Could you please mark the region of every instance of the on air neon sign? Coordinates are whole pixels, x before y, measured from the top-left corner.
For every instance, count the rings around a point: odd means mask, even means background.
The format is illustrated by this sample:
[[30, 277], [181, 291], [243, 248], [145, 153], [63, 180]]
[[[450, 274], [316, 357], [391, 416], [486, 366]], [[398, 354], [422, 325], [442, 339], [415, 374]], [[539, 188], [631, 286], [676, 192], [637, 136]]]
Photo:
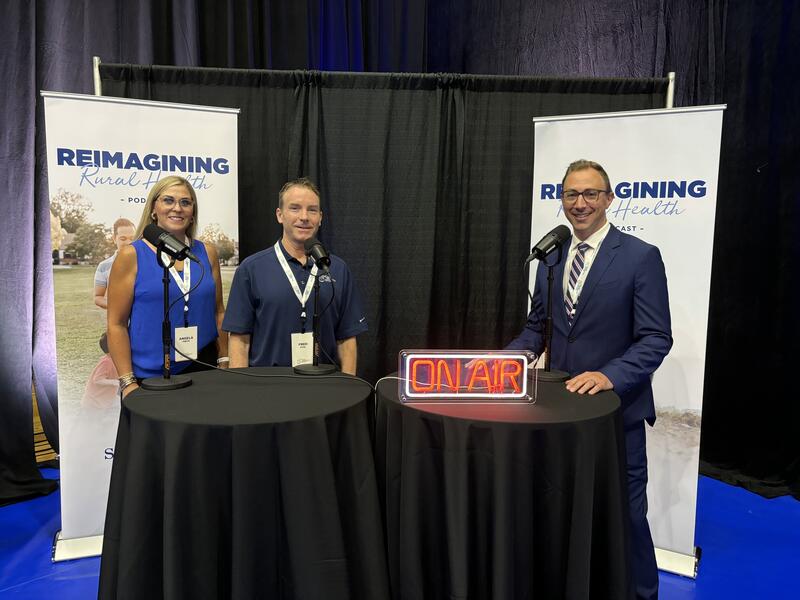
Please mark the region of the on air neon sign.
[[536, 359], [534, 353], [515, 351], [470, 351], [404, 350], [400, 352], [399, 369], [400, 378], [399, 395], [402, 402], [434, 401], [439, 402], [530, 402], [535, 401], [529, 386], [528, 368]]

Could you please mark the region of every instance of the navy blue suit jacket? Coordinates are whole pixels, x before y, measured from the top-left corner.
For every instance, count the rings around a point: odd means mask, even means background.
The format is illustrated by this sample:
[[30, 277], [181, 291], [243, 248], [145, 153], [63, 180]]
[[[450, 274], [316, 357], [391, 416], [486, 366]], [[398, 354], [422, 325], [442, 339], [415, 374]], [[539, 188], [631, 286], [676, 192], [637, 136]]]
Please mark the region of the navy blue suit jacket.
[[[650, 376], [657, 369], [672, 346], [671, 324], [665, 268], [658, 248], [632, 236], [619, 231], [612, 225], [592, 264], [580, 296], [573, 323], [569, 326], [564, 305], [563, 276], [569, 243], [565, 244], [562, 258], [554, 270], [553, 295], [553, 330], [551, 368], [565, 371], [574, 376], [586, 371], [600, 371], [608, 377], [622, 401], [623, 418], [626, 425], [645, 419], [652, 424], [656, 418]], [[523, 332], [508, 345], [510, 349], [530, 349], [538, 354], [543, 351], [543, 337], [546, 311], [547, 267], [540, 263], [537, 272], [531, 312]]]

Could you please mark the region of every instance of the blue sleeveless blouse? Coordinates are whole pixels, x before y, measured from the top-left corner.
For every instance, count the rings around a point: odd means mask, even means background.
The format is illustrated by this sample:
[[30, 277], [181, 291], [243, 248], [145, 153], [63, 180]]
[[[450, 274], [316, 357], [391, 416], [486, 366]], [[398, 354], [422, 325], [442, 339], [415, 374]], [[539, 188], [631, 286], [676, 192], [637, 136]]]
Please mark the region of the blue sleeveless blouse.
[[[141, 378], [162, 376], [163, 351], [162, 346], [163, 294], [162, 269], [157, 260], [156, 254], [142, 239], [132, 242], [137, 254], [137, 271], [128, 329], [130, 340], [132, 365], [135, 376]], [[210, 263], [204, 244], [197, 240], [192, 240], [192, 250], [202, 263], [205, 271], [199, 286], [189, 294], [188, 325], [197, 326], [198, 352], [217, 338], [215, 294], [216, 290]], [[178, 300], [170, 310], [171, 335], [174, 344], [175, 327], [184, 327], [184, 300]], [[194, 363], [187, 360], [175, 363], [175, 351], [171, 349], [170, 373], [178, 373]], [[170, 274], [169, 294], [170, 304], [181, 297], [182, 292]], [[192, 287], [200, 280], [201, 268], [196, 264], [191, 264]]]

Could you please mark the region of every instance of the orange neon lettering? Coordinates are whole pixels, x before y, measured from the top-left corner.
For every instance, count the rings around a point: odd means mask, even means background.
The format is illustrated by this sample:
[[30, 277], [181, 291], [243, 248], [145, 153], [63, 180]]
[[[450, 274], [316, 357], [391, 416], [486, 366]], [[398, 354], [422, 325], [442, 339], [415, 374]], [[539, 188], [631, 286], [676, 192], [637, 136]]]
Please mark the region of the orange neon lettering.
[[506, 389], [505, 379], [509, 379], [511, 387], [513, 388], [515, 393], [519, 393], [521, 390], [518, 378], [522, 372], [522, 366], [520, 362], [516, 360], [503, 360], [501, 368], [501, 388]]
[[[485, 391], [487, 392], [491, 391], [492, 382], [488, 367], [485, 359], [479, 359], [476, 363], [473, 369], [468, 385], [468, 391], [470, 392], [474, 391], [476, 380], [485, 381], [485, 389], [480, 390], [481, 392]], [[482, 375], [478, 374], [482, 371]]]
[[[411, 371], [411, 384], [414, 392], [429, 392], [433, 391], [435, 384], [433, 381], [433, 377], [435, 373], [434, 362], [429, 359], [417, 359], [412, 362]], [[420, 383], [418, 377], [418, 369], [420, 365], [429, 367], [429, 375], [428, 380], [431, 382], [428, 384]]]
[[492, 393], [498, 393], [502, 392], [502, 381], [500, 376], [501, 372], [501, 361], [496, 359], [493, 361], [493, 376], [494, 376]]
[[444, 359], [439, 359], [436, 364], [436, 385], [437, 391], [441, 391], [443, 383], [446, 381], [450, 391], [458, 392], [460, 377], [460, 361], [456, 360], [455, 371], [455, 381], [449, 367], [448, 361]]

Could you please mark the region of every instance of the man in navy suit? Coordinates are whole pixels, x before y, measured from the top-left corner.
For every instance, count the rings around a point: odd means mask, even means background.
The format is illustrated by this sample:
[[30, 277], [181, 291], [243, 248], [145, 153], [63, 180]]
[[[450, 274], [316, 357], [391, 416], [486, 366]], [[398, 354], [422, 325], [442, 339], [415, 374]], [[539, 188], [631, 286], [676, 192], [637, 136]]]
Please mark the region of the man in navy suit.
[[[572, 392], [591, 395], [604, 390], [613, 390], [621, 397], [625, 434], [628, 488], [631, 518], [631, 547], [634, 584], [638, 598], [658, 598], [658, 575], [652, 539], [647, 521], [647, 465], [644, 422], [654, 425], [655, 417], [651, 377], [673, 345], [665, 268], [658, 248], [617, 230], [606, 220], [606, 212], [615, 196], [604, 168], [593, 161], [579, 160], [569, 166], [562, 182], [562, 202], [564, 213], [572, 226], [573, 236], [554, 272], [551, 367], [571, 374], [565, 386]], [[537, 273], [531, 313], [523, 331], [507, 348], [542, 352], [545, 317], [546, 267], [540, 263]]]

